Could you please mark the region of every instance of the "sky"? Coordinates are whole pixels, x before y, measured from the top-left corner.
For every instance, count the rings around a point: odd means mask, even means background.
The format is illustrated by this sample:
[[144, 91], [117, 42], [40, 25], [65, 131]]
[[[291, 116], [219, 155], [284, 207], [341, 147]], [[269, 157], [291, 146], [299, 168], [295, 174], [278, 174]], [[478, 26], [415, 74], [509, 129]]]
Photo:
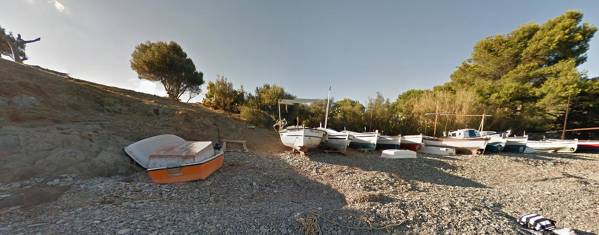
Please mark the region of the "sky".
[[[162, 85], [139, 79], [130, 66], [131, 54], [137, 44], [147, 41], [174, 41], [180, 44], [204, 75], [204, 81], [216, 80], [217, 75], [224, 75], [238, 87], [242, 85], [250, 91], [265, 83], [277, 84], [300, 98], [322, 98], [327, 96], [328, 87], [332, 85], [332, 96], [336, 98], [350, 98], [365, 102], [379, 92], [384, 96], [393, 100], [402, 92], [411, 89], [426, 89], [446, 82], [459, 64], [469, 57], [475, 42], [489, 36], [507, 33], [524, 23], [542, 23], [570, 9], [580, 10], [585, 14], [584, 21], [599, 26], [599, 1], [591, 0], [558, 1], [540, 0], [485, 1], [481, 0], [434, 1], [426, 0], [401, 1], [306, 0], [302, 1], [282, 0], [161, 0], [1, 0], [0, 25], [9, 31], [22, 34], [25, 39], [41, 37], [41, 41], [27, 46], [28, 63], [68, 73], [76, 78], [157, 95], [165, 95]], [[599, 34], [592, 39], [587, 62], [578, 68], [592, 77], [599, 76]]]

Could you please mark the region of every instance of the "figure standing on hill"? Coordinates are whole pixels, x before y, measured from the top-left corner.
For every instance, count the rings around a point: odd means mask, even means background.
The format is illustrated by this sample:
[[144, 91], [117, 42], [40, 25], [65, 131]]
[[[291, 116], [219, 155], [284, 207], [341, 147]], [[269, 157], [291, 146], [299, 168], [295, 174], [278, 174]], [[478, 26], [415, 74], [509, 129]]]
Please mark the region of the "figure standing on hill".
[[0, 27], [0, 54], [5, 56], [10, 57], [16, 62], [21, 63], [27, 59], [25, 51], [26, 44], [36, 42], [41, 40], [41, 38], [37, 38], [32, 40], [24, 40], [20, 34], [17, 34], [17, 37], [15, 38], [12, 33], [7, 33], [4, 28]]
[[[25, 49], [26, 44], [36, 42], [41, 40], [41, 38], [39, 37], [35, 39], [31, 40], [23, 40], [20, 34], [17, 34], [16, 44], [14, 48], [13, 49], [13, 58], [16, 62], [21, 63], [26, 60], [28, 59], [24, 51]], [[17, 52], [22, 51], [22, 54]]]

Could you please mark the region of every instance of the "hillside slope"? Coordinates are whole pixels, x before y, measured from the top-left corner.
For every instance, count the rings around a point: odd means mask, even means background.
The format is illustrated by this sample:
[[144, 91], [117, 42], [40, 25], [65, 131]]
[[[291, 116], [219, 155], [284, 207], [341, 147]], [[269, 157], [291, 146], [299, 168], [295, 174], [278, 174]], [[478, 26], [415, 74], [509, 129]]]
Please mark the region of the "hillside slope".
[[6, 60], [0, 60], [0, 182], [8, 182], [28, 179], [35, 176], [54, 176], [62, 174], [75, 174], [86, 177], [129, 173], [138, 170], [122, 152], [123, 147], [137, 140], [155, 135], [168, 133], [175, 134], [190, 140], [216, 140], [220, 137], [231, 139], [244, 139], [248, 141], [248, 147], [254, 152], [276, 152], [281, 150], [278, 138], [273, 130], [260, 128], [248, 129], [246, 123], [229, 115], [210, 110], [198, 104], [181, 103], [169, 99], [123, 89], [111, 87], [71, 78], [61, 73], [33, 66], [17, 64]]

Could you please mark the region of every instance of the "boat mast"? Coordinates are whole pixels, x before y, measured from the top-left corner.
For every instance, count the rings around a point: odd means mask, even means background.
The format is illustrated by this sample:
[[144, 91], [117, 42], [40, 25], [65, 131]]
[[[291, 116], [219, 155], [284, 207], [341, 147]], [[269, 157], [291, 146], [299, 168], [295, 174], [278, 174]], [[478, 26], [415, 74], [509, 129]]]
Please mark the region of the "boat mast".
[[438, 104], [436, 103], [435, 117], [434, 124], [433, 136], [437, 137], [436, 136], [437, 123], [439, 114], [438, 111]]
[[479, 127], [481, 131], [483, 130], [484, 126], [484, 121], [485, 117], [490, 117], [493, 115], [488, 115], [484, 113], [482, 114], [466, 114], [446, 113], [442, 113], [437, 112], [433, 113], [425, 113], [425, 116], [429, 116], [433, 115], [435, 116], [433, 128], [434, 128], [433, 132], [433, 136], [436, 136], [436, 130], [438, 118], [440, 116], [452, 116], [473, 117], [482, 117], [481, 123]]
[[569, 95], [567, 100], [567, 104], [566, 109], [565, 116], [563, 124], [562, 132], [561, 137], [562, 141], [565, 137], [565, 135], [567, 124], [568, 115], [569, 111], [570, 99], [571, 96]]
[[327, 96], [327, 101], [325, 115], [325, 119], [324, 126], [325, 130], [327, 128], [328, 118], [329, 111], [330, 99], [331, 90], [331, 86], [330, 85]]
[[281, 118], [281, 108], [280, 105], [281, 107], [281, 103], [279, 100], [278, 103], [278, 118], [280, 122]]
[[479, 127], [479, 131], [483, 131], [484, 129], [484, 125], [485, 117], [488, 116], [484, 113], [483, 112], [481, 122]]

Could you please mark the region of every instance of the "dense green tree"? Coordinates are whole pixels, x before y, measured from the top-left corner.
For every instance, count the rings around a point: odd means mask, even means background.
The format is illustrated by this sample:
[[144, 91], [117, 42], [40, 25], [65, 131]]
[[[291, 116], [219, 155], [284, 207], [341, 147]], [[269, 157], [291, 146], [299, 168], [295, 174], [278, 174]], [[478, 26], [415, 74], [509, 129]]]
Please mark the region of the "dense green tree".
[[378, 91], [374, 98], [369, 98], [369, 100], [366, 108], [364, 120], [367, 127], [370, 131], [378, 130], [385, 133], [394, 132], [396, 131], [394, 129], [397, 118], [391, 111], [391, 105], [389, 100], [384, 98]]
[[465, 116], [463, 115], [481, 113], [484, 111], [477, 102], [474, 92], [470, 90], [461, 89], [456, 91], [449, 90], [444, 87], [437, 87], [432, 90], [410, 90], [400, 95], [396, 101], [391, 104], [392, 111], [395, 115], [396, 125], [395, 129], [404, 134], [411, 133], [416, 133], [433, 134], [434, 120], [434, 115], [427, 115], [427, 113], [439, 113], [456, 114], [449, 116], [438, 116], [437, 121], [437, 136], [443, 132], [458, 128], [469, 127], [477, 128], [480, 123], [480, 118]]
[[415, 112], [415, 108], [426, 93], [431, 92], [424, 90], [412, 89], [407, 91], [400, 94], [397, 98], [391, 105], [391, 109], [394, 114], [397, 118], [397, 122], [398, 128], [403, 134], [408, 133], [424, 133], [424, 124], [425, 116], [421, 113]]
[[178, 44], [172, 41], [170, 42], [150, 42], [142, 43], [137, 46], [132, 54], [131, 64], [131, 68], [138, 73], [139, 78], [148, 80], [161, 82], [170, 98], [179, 100], [182, 95], [187, 92], [192, 92], [197, 93], [204, 82], [202, 73], [197, 71], [193, 62]]
[[3, 29], [0, 25], [0, 54], [4, 56], [11, 57], [12, 59], [13, 54], [12, 52], [11, 43], [15, 41], [13, 35], [12, 37], [12, 33], [7, 33], [4, 28]]
[[263, 111], [247, 105], [242, 105], [240, 108], [240, 117], [248, 122], [258, 126], [266, 127], [270, 127], [274, 122], [275, 120], [270, 115]]
[[278, 101], [281, 99], [290, 99], [294, 98], [294, 96], [286, 92], [285, 89], [279, 86], [275, 85], [268, 84], [264, 84], [264, 85], [256, 88], [254, 97], [252, 96], [253, 101], [250, 103], [256, 106], [255, 107], [268, 113], [274, 117], [277, 117], [278, 109]]
[[307, 126], [318, 127], [324, 124], [326, 108], [326, 100], [320, 100], [307, 105], [296, 106], [296, 112], [299, 116], [301, 121]]
[[232, 112], [238, 112], [240, 106], [244, 103], [245, 95], [243, 89], [239, 90], [234, 89], [233, 83], [229, 81], [223, 75], [219, 75], [215, 82], [212, 81], [208, 82], [207, 88], [207, 92], [203, 100], [203, 104], [210, 107], [227, 111]]
[[494, 113], [492, 120], [493, 127], [498, 128], [534, 129], [541, 130], [555, 128], [559, 125], [561, 117], [565, 110], [568, 97], [576, 97], [581, 91], [581, 76], [576, 67], [587, 60], [586, 53], [589, 47], [589, 42], [597, 29], [587, 23], [582, 23], [582, 13], [575, 11], [569, 11], [540, 25], [536, 24], [527, 24], [520, 27], [508, 34], [489, 37], [478, 42], [475, 46], [470, 58], [460, 65], [451, 76], [451, 81], [443, 87], [455, 91], [460, 90], [473, 90], [480, 104], [484, 105], [484, 111]]
[[[580, 86], [581, 90], [579, 94], [576, 96], [571, 97], [570, 108], [568, 120], [568, 128], [599, 127], [599, 77], [590, 79], [582, 79]], [[563, 120], [563, 113], [557, 120]], [[595, 131], [596, 136], [593, 138], [598, 138], [599, 136]], [[587, 137], [583, 139], [590, 139]]]
[[361, 131], [365, 129], [364, 119], [365, 107], [358, 101], [349, 99], [343, 99], [333, 103], [332, 107], [330, 108], [329, 121], [329, 127], [339, 130], [348, 129], [346, 130]]

